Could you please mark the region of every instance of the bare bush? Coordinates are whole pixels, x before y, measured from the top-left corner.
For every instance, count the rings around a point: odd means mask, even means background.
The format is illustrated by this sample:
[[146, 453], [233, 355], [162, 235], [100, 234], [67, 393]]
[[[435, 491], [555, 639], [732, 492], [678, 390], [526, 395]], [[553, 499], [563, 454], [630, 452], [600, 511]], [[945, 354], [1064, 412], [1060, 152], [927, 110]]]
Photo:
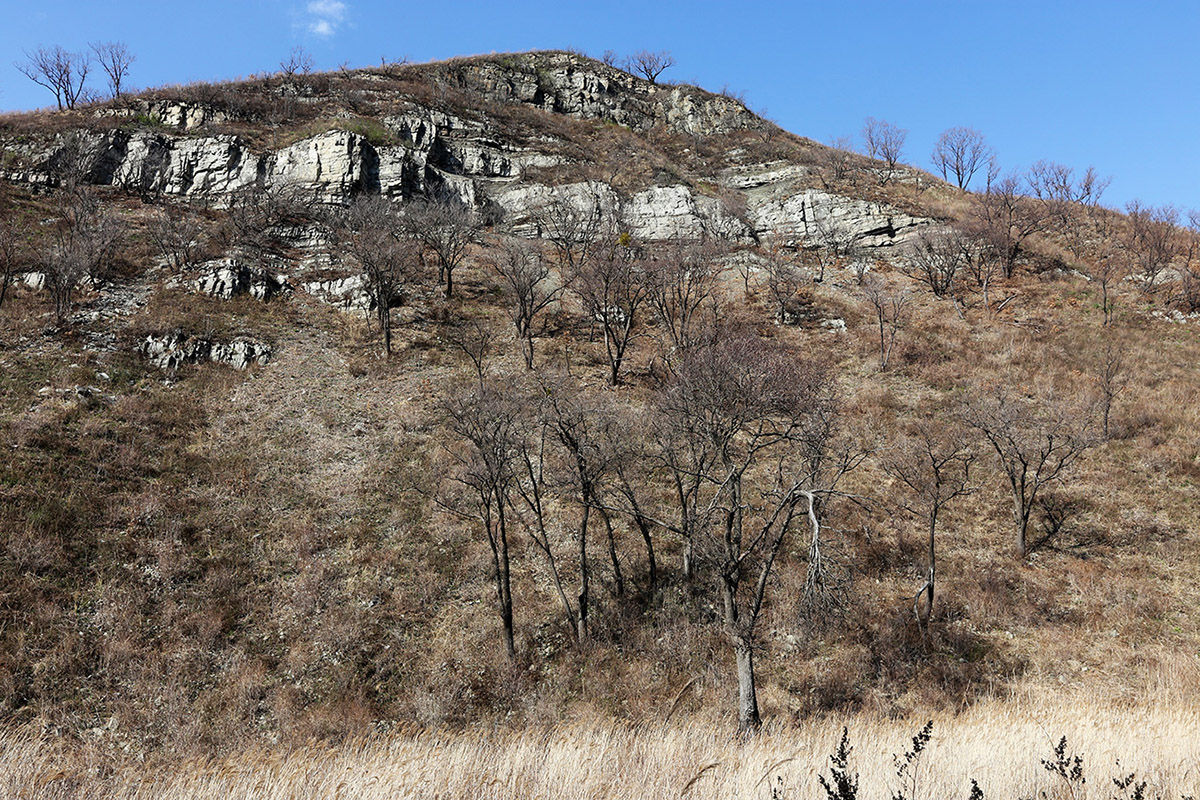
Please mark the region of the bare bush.
[[167, 206], [159, 208], [151, 217], [147, 224], [147, 232], [160, 254], [172, 268], [178, 269], [193, 264], [201, 247], [204, 228], [199, 218], [183, 209]]
[[957, 276], [970, 259], [970, 245], [962, 234], [952, 229], [942, 230], [923, 230], [905, 249], [906, 274], [926, 284], [936, 297], [943, 297], [951, 292]]
[[1164, 272], [1180, 252], [1181, 236], [1178, 210], [1171, 206], [1148, 207], [1135, 200], [1126, 205], [1128, 224], [1127, 232], [1124, 238], [1124, 246], [1135, 267], [1135, 274], [1144, 292], [1151, 293], [1155, 291]]

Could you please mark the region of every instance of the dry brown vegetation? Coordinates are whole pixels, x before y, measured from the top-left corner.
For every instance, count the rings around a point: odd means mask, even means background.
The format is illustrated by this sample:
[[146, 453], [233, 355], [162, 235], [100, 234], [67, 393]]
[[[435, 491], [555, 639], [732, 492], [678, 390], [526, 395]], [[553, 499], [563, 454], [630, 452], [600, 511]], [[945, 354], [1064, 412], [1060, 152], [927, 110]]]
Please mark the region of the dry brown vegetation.
[[[155, 209], [127, 196], [104, 196], [127, 230], [109, 285], [80, 287], [76, 313], [56, 328], [44, 297], [17, 285], [0, 310], [0, 709], [9, 728], [0, 749], [12, 786], [41, 786], [41, 796], [118, 796], [333, 792], [459, 796], [812, 794], [846, 720], [868, 797], [889, 792], [891, 760], [928, 717], [936, 718], [925, 795], [967, 795], [972, 776], [996, 798], [1060, 791], [1039, 763], [1063, 734], [1093, 772], [1081, 797], [1108, 797], [1107, 777], [1135, 770], [1166, 798], [1194, 793], [1195, 708], [1168, 705], [1196, 690], [1199, 443], [1196, 323], [1161, 320], [1191, 268], [1180, 250], [1154, 292], [1118, 279], [1110, 315], [1096, 283], [1059, 267], [1096, 268], [1099, 239], [1118, 245], [1131, 222], [1113, 212], [1078, 209], [1081, 247], [1055, 223], [1027, 236], [986, 300], [972, 261], [939, 298], [888, 260], [872, 268], [912, 295], [884, 371], [874, 310], [844, 264], [789, 294], [782, 307], [804, 306], [803, 325], [779, 325], [765, 275], [722, 272], [705, 301], [699, 343], [734, 328], [786, 357], [820, 363], [839, 402], [836, 441], [860, 456], [833, 489], [816, 478], [802, 490], [820, 490], [826, 596], [814, 603], [808, 525], [798, 516], [767, 573], [764, 605], [752, 635], [765, 732], [749, 742], [730, 741], [737, 680], [711, 550], [690, 551], [685, 525], [670, 522], [675, 493], [653, 438], [664, 394], [680, 374], [676, 327], [643, 310], [618, 371], [607, 358], [597, 317], [569, 290], [541, 318], [530, 372], [510, 320], [510, 293], [492, 265], [504, 236], [497, 230], [471, 249], [449, 299], [426, 273], [394, 316], [393, 358], [382, 359], [375, 326], [298, 293], [270, 302], [206, 299], [167, 284], [148, 231]], [[447, 428], [445, 400], [486, 378], [526, 411], [548, 396], [575, 398], [623, 442], [596, 492], [578, 491], [568, 448], [547, 444], [547, 532], [572, 608], [583, 576], [572, 546], [586, 509], [591, 576], [589, 625], [580, 642], [527, 512], [513, 516], [509, 538], [514, 654], [506, 655], [493, 587], [496, 556], [479, 524], [449, 510], [442, 479], [464, 449]], [[927, 523], [902, 510], [909, 498], [884, 469], [895, 441], [915, 423], [959, 419], [971, 397], [1003, 388], [1026, 401], [1069, 398], [1080, 423], [1092, 423], [1112, 345], [1120, 349], [1124, 390], [1111, 395], [1110, 427], [1040, 496], [1025, 558], [1015, 557], [1011, 491], [984, 440], [975, 439], [974, 493], [948, 504], [937, 525], [937, 599], [931, 620], [913, 615], [913, 596], [927, 578]], [[602, 155], [644, 147], [636, 163], [603, 178], [634, 189], [659, 180], [659, 169], [699, 185], [737, 151], [746, 162], [792, 159], [815, 167], [814, 182], [948, 220], [970, 237], [979, 199], [942, 184], [865, 180], [862, 163], [836, 178], [814, 143], [749, 130], [703, 139], [567, 119], [516, 104], [486, 113]], [[130, 352], [137, 337], [174, 330], [262, 337], [278, 347], [273, 363], [241, 373], [210, 365], [160, 374]], [[35, 220], [51, 215], [53, 196], [2, 185], [5, 217]], [[324, 78], [390, 90], [409, 73], [405, 68]], [[678, 257], [618, 236], [612, 251], [641, 265]], [[92, 318], [117, 288], [146, 292], [120, 315]], [[409, 94], [466, 103], [466, 96], [418, 78]], [[226, 212], [196, 213], [216, 249]], [[657, 561], [653, 581], [643, 524], [647, 522]], [[151, 767], [128, 764], [123, 753], [151, 754]], [[635, 512], [621, 482], [628, 477], [642, 506]], [[766, 483], [773, 469], [756, 463], [749, 476]]]

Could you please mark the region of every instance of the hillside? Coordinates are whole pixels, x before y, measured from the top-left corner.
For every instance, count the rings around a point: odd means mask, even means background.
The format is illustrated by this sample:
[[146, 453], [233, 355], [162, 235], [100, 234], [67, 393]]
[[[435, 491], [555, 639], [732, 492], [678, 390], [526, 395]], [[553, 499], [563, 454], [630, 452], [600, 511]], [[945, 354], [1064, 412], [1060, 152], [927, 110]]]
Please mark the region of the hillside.
[[[547, 52], [170, 88], [66, 112], [0, 116], [0, 254], [14, 277], [0, 308], [0, 421], [7, 452], [0, 481], [0, 712], [7, 723], [81, 737], [102, 752], [226, 753], [246, 743], [335, 741], [404, 727], [513, 730], [567, 719], [739, 724], [856, 712], [915, 718], [1013, 697], [1098, 698], [1117, 704], [1191, 697], [1197, 687], [1197, 359], [1194, 233], [1034, 182], [966, 193], [923, 172], [828, 148], [779, 129], [733, 99], [687, 86], [657, 85], [575, 54]], [[936, 547], [936, 591], [926, 595], [930, 527]], [[1025, 458], [1015, 491], [1004, 466]], [[534, 303], [523, 330], [518, 297]], [[434, 234], [459, 231], [457, 250]]]

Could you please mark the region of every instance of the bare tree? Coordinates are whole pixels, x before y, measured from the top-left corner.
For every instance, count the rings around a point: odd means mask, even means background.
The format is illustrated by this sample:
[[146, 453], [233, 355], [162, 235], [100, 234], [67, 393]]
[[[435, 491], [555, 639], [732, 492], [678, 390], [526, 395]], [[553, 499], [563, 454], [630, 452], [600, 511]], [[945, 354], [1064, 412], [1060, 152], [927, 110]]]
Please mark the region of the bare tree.
[[970, 258], [969, 245], [960, 233], [952, 229], [940, 230], [923, 230], [905, 249], [907, 274], [929, 286], [935, 296], [944, 297], [952, 290], [957, 276]]
[[956, 127], [948, 129], [941, 134], [935, 144], [932, 156], [933, 165], [947, 182], [953, 177], [959, 189], [965, 190], [979, 169], [986, 167], [994, 156], [994, 152], [980, 132], [969, 127]]
[[0, 308], [2, 308], [13, 276], [24, 255], [24, 240], [13, 220], [3, 218], [0, 222]]
[[125, 44], [120, 42], [97, 42], [89, 45], [95, 59], [107, 76], [110, 89], [114, 98], [120, 98], [122, 94], [122, 87], [131, 67], [136, 58]]
[[84, 91], [85, 82], [90, 69], [90, 59], [84, 54], [68, 52], [58, 45], [51, 48], [39, 47], [32, 53], [26, 52], [27, 62], [14, 64], [18, 70], [35, 83], [51, 91], [54, 95], [59, 109], [74, 109]]
[[968, 223], [976, 237], [990, 252], [990, 256], [1000, 263], [1006, 278], [1011, 277], [1030, 237], [1044, 230], [1047, 225], [1049, 211], [1045, 204], [1027, 194], [1027, 187], [1021, 177], [1011, 174], [991, 183], [986, 192], [977, 196], [970, 210]]
[[587, 262], [600, 239], [607, 234], [612, 226], [605, 213], [599, 197], [594, 195], [578, 199], [560, 194], [556, 195], [533, 210], [532, 217], [540, 235], [550, 243], [556, 254], [559, 267], [568, 275], [575, 273]]
[[823, 167], [828, 177], [826, 184], [827, 188], [832, 182], [842, 182], [854, 177], [857, 158], [851, 137], [840, 137], [829, 141], [827, 145], [819, 150], [820, 163]]
[[579, 592], [577, 596], [577, 638], [581, 641], [588, 639], [592, 572], [588, 551], [589, 534], [593, 512], [600, 517], [605, 527], [614, 580], [618, 594], [624, 594], [623, 577], [616, 551], [611, 518], [601, 497], [601, 485], [607, 480], [610, 467], [607, 459], [608, 451], [603, 447], [604, 435], [602, 431], [612, 422], [606, 407], [590, 396], [571, 389], [564, 382], [543, 385], [543, 411], [548, 421], [552, 437], [562, 451], [566, 480], [580, 509], [576, 539], [579, 576]]
[[738, 729], [749, 732], [760, 726], [754, 671], [755, 629], [765, 598], [773, 567], [789, 532], [806, 517], [816, 526], [814, 475], [810, 461], [801, 455], [826, 428], [814, 422], [817, 407], [832, 403], [830, 376], [824, 368], [774, 348], [755, 336], [729, 331], [710, 344], [684, 353], [675, 381], [659, 395], [657, 410], [670, 429], [680, 462], [702, 471], [696, 499], [690, 507], [700, 558], [713, 577], [727, 637], [734, 652], [738, 679]]
[[965, 403], [961, 416], [966, 423], [980, 432], [996, 453], [1000, 467], [1009, 485], [1012, 499], [1017, 556], [1024, 559], [1030, 551], [1028, 535], [1032, 513], [1042, 494], [1051, 484], [1061, 479], [1075, 461], [1095, 443], [1089, 431], [1090, 410], [1071, 406], [1052, 397], [1039, 402], [1017, 396], [998, 386], [992, 393], [975, 393]]
[[1106, 240], [1099, 247], [1088, 270], [1090, 278], [1099, 285], [1101, 292], [1103, 323], [1107, 327], [1113, 320], [1115, 311], [1116, 289], [1128, 275], [1129, 271], [1128, 259], [1125, 253]]
[[667, 332], [671, 345], [678, 350], [693, 346], [702, 326], [703, 317], [711, 326], [717, 316], [717, 291], [723, 270], [719, 260], [723, 249], [712, 239], [703, 239], [695, 242], [677, 242], [652, 256], [648, 264], [649, 300], [660, 321]]
[[193, 263], [200, 248], [204, 230], [199, 218], [187, 209], [164, 206], [152, 214], [147, 224], [147, 233], [163, 257], [172, 268], [178, 269]]
[[489, 262], [503, 280], [510, 292], [510, 316], [514, 325], [524, 361], [527, 369], [532, 369], [534, 362], [534, 340], [539, 331], [540, 315], [556, 302], [562, 293], [563, 287], [552, 279], [549, 264], [540, 248], [526, 242], [510, 241], [500, 246]]
[[502, 391], [487, 383], [456, 395], [442, 406], [447, 425], [460, 444], [445, 449], [453, 464], [447, 478], [463, 490], [459, 496], [440, 500], [438, 504], [462, 517], [478, 521], [488, 541], [491, 553], [493, 579], [505, 650], [510, 659], [515, 657], [513, 606], [511, 587], [511, 562], [509, 546], [509, 512], [517, 476], [519, 446], [521, 433], [520, 408]]
[[312, 70], [315, 63], [313, 57], [301, 46], [297, 45], [291, 49], [287, 57], [280, 62], [279, 66], [285, 77], [292, 78], [297, 74], [308, 75]]
[[40, 256], [41, 267], [46, 276], [46, 284], [52, 299], [57, 320], [63, 323], [72, 307], [75, 290], [86, 278], [95, 283], [105, 280], [123, 233], [121, 222], [102, 205], [92, 189], [84, 184], [59, 190], [56, 203], [59, 216], [53, 227], [50, 246], [42, 249]]
[[438, 265], [438, 280], [445, 284], [445, 297], [453, 297], [454, 282], [453, 277], [455, 269], [462, 264], [471, 246], [479, 240], [482, 224], [477, 215], [456, 196], [449, 194], [443, 194], [438, 196], [416, 200], [406, 207], [403, 220], [410, 237], [419, 241], [436, 257]]
[[654, 84], [661, 73], [676, 63], [674, 58], [669, 51], [655, 51], [641, 50], [631, 55], [628, 60], [631, 70], [645, 77], [650, 83]]
[[1112, 409], [1116, 400], [1128, 386], [1129, 378], [1126, 362], [1126, 351], [1119, 342], [1111, 340], [1105, 342], [1103, 351], [1099, 355], [1092, 369], [1093, 377], [1100, 395], [1100, 404], [1103, 438], [1107, 441], [1110, 437], [1110, 421]]
[[403, 290], [415, 276], [419, 263], [418, 244], [402, 234], [401, 224], [393, 204], [382, 196], [360, 196], [334, 217], [332, 226], [331, 252], [336, 257], [349, 257], [364, 274], [366, 291], [382, 333], [386, 355], [391, 355], [392, 333], [391, 309], [403, 301]]
[[1126, 205], [1128, 224], [1127, 232], [1124, 238], [1124, 245], [1132, 260], [1143, 291], [1147, 293], [1154, 292], [1164, 271], [1169, 268], [1180, 251], [1180, 231], [1178, 210], [1171, 206], [1148, 207], [1135, 200]]
[[880, 370], [887, 369], [898, 332], [906, 326], [909, 320], [909, 310], [910, 296], [905, 289], [890, 286], [883, 278], [872, 275], [872, 279], [865, 282], [863, 288], [864, 295], [874, 309], [879, 331]]
[[[975, 458], [962, 431], [944, 424], [920, 423], [914, 431], [900, 440], [884, 463], [885, 471], [904, 486], [911, 495], [901, 503], [905, 509], [925, 521], [927, 536], [927, 572], [925, 581], [914, 597], [914, 612], [919, 623], [932, 619], [934, 606], [936, 571], [936, 534], [939, 520], [944, 509], [953, 499], [974, 493], [974, 488], [970, 487], [970, 470]], [[920, 606], [922, 597], [926, 598], [923, 615]]]
[[650, 283], [636, 246], [626, 234], [607, 238], [590, 258], [570, 276], [570, 288], [579, 296], [587, 317], [601, 327], [606, 357], [610, 368], [610, 383], [615, 386], [620, 381], [620, 372], [629, 346], [635, 336], [635, 329], [641, 312], [649, 296]]
[[800, 290], [812, 281], [795, 263], [780, 252], [770, 252], [763, 266], [768, 293], [774, 302], [776, 310], [775, 319], [782, 324], [795, 324], [799, 322]]
[[862, 133], [866, 153], [870, 158], [884, 161], [885, 167], [879, 174], [880, 183], [885, 184], [894, 176], [907, 136], [908, 131], [885, 121], [868, 117], [864, 125]]

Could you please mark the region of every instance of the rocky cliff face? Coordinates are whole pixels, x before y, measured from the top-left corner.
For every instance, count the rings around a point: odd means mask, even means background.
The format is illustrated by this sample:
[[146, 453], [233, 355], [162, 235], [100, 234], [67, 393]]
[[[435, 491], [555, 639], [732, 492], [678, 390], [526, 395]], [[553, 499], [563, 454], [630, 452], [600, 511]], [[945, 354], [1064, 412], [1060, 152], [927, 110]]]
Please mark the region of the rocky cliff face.
[[[872, 247], [893, 245], [927, 222], [883, 205], [813, 189], [804, 166], [788, 163], [748, 164], [691, 182], [665, 181], [623, 194], [598, 181], [550, 185], [531, 176], [571, 162], [557, 142], [517, 137], [484, 114], [455, 114], [406, 99], [401, 110], [378, 119], [385, 136], [370, 136], [340, 126], [337, 117], [326, 120], [329, 129], [274, 150], [256, 151], [236, 134], [200, 135], [197, 128], [226, 118], [222, 111], [193, 103], [147, 102], [141, 113], [151, 113], [164, 124], [149, 130], [116, 129], [75, 134], [9, 147], [20, 152], [23, 167], [3, 174], [10, 179], [47, 184], [67, 155], [81, 158], [89, 182], [137, 191], [222, 202], [232, 193], [254, 188], [286, 189], [320, 204], [343, 204], [359, 193], [377, 193], [403, 200], [433, 189], [450, 190], [475, 207], [487, 207], [526, 233], [535, 233], [526, 220], [530, 209], [556, 195], [600, 203], [621, 218], [633, 234], [651, 240], [713, 236], [746, 243], [772, 235], [797, 244], [818, 243], [832, 235]], [[487, 103], [518, 103], [577, 118], [603, 120], [638, 131], [660, 128], [702, 137], [770, 126], [732, 99], [683, 86], [657, 86], [616, 69], [565, 52], [468, 61], [439, 74], [438, 80], [452, 81], [460, 92]]]

